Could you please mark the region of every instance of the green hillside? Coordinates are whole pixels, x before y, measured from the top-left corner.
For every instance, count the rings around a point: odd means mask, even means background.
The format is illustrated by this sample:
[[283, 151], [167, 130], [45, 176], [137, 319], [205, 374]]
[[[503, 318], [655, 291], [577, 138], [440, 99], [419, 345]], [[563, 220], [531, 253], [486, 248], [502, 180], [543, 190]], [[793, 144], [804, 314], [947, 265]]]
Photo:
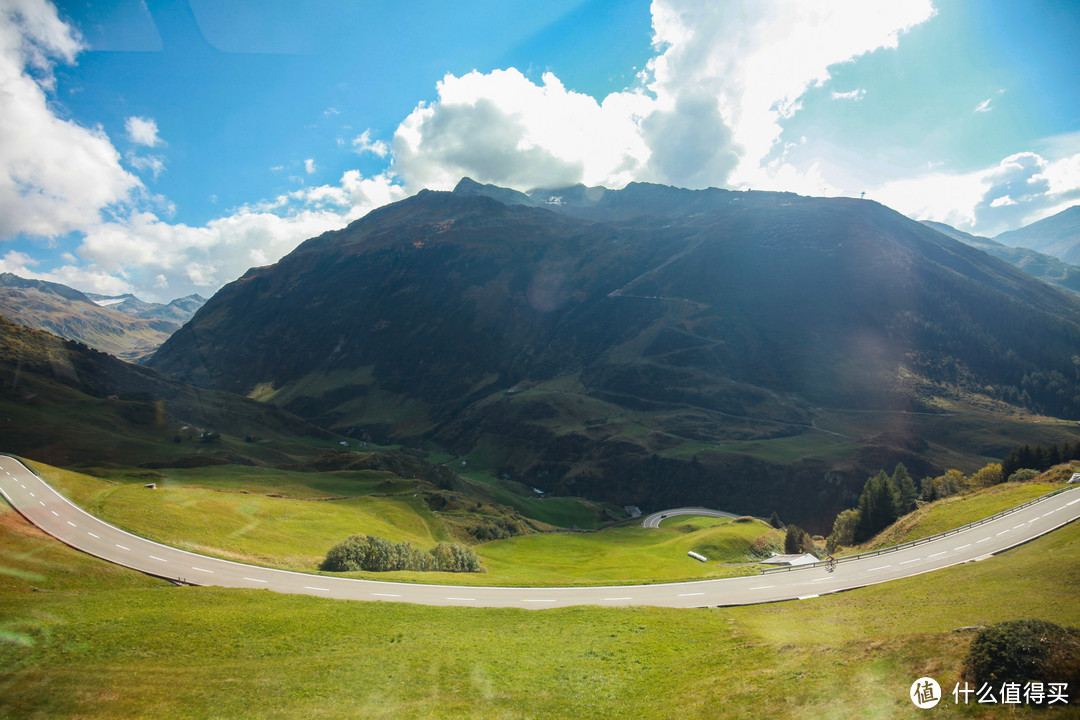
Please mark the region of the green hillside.
[[[1075, 589], [1080, 579], [1080, 527], [1072, 525], [990, 560], [817, 599], [760, 606], [696, 610], [578, 608], [544, 611], [432, 608], [386, 603], [354, 603], [255, 591], [178, 587], [84, 556], [42, 535], [11, 510], [0, 512], [0, 711], [5, 717], [162, 718], [250, 717], [267, 718], [591, 718], [706, 719], [763, 716], [772, 718], [925, 717], [907, 698], [913, 680], [929, 674], [948, 692], [959, 679], [963, 657], [973, 635], [956, 629], [1016, 618], [1038, 618], [1073, 626], [1080, 625]], [[1035, 717], [1003, 707], [957, 708], [948, 695], [934, 716], [979, 717]], [[1077, 717], [1071, 708], [1048, 713], [1054, 717]]]

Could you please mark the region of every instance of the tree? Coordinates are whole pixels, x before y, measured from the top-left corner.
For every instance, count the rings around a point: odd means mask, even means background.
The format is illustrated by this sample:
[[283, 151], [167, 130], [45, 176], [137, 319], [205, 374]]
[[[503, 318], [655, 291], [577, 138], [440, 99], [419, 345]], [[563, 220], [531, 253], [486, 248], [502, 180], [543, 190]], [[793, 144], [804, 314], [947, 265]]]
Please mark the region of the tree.
[[783, 526], [783, 524], [779, 517], [777, 512], [774, 510], [771, 515], [768, 522], [773, 528], [777, 529], [781, 529]]
[[903, 463], [899, 463], [894, 469], [891, 481], [897, 496], [897, 504], [896, 513], [898, 517], [906, 514], [916, 509], [916, 501], [918, 493], [914, 482]]
[[898, 515], [896, 510], [898, 503], [891, 477], [882, 470], [876, 475], [869, 479], [864, 486], [858, 505], [860, 516], [855, 538], [856, 543], [868, 540], [897, 519]]
[[834, 521], [833, 528], [827, 540], [826, 549], [831, 554], [839, 547], [853, 544], [856, 531], [860, 521], [860, 514], [858, 509], [849, 509], [841, 512]]
[[975, 488], [983, 488], [1002, 483], [1005, 479], [1003, 473], [1001, 464], [994, 463], [990, 463], [973, 474], [969, 479], [969, 484]]
[[786, 531], [784, 545], [785, 553], [790, 554], [795, 554], [805, 552], [806, 545], [813, 544], [805, 530], [795, 525], [788, 525]]

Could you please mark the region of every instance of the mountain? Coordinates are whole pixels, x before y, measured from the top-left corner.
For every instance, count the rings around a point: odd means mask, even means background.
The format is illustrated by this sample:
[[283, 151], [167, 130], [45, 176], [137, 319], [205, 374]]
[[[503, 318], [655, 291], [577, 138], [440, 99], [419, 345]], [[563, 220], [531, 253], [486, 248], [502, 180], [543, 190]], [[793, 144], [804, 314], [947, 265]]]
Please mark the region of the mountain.
[[200, 307], [205, 304], [206, 299], [196, 294], [173, 300], [167, 304], [153, 303], [144, 301], [130, 294], [115, 296], [108, 296], [91, 293], [84, 293], [87, 297], [98, 305], [122, 312], [128, 315], [148, 320], [164, 320], [172, 322], [178, 327], [189, 320]]
[[1066, 263], [1056, 257], [1023, 247], [1011, 247], [991, 239], [979, 236], [974, 236], [942, 223], [931, 221], [921, 221], [925, 225], [1010, 263], [1034, 277], [1074, 293], [1080, 293], [1080, 267]]
[[22, 278], [10, 273], [1, 273], [0, 278], [0, 316], [33, 328], [47, 331], [68, 339], [75, 340], [124, 359], [137, 360], [149, 354], [164, 342], [181, 324], [177, 320], [158, 317], [136, 317], [112, 307], [101, 306], [84, 293], [61, 284]]
[[1016, 230], [998, 234], [994, 239], [1003, 244], [1013, 247], [1026, 247], [1054, 256], [1067, 263], [1080, 264], [1080, 204], [1049, 217]]
[[[652, 507], [697, 503], [766, 515], [773, 510], [819, 527], [848, 503], [869, 472], [903, 460], [916, 477], [942, 469], [931, 457], [955, 458], [941, 443], [965, 423], [940, 423], [967, 396], [994, 408], [1007, 401], [1060, 416], [1080, 415], [1073, 360], [1080, 338], [1080, 301], [988, 255], [868, 200], [807, 198], [784, 193], [687, 190], [638, 183], [617, 191], [582, 186], [524, 194], [465, 181], [452, 193], [426, 191], [375, 211], [345, 228], [308, 240], [275, 265], [254, 269], [221, 290], [150, 358], [149, 365], [177, 379], [269, 401], [329, 429], [388, 441], [430, 443], [465, 456], [479, 469], [544, 490]], [[1015, 439], [1002, 432], [988, 441], [966, 439], [969, 459], [1005, 451]]]
[[306, 440], [326, 443], [332, 435], [279, 408], [226, 393], [191, 387], [77, 342], [67, 340], [0, 318], [0, 436], [3, 450], [55, 464], [119, 462], [126, 465], [182, 459], [187, 465], [268, 462], [297, 462], [290, 449]]

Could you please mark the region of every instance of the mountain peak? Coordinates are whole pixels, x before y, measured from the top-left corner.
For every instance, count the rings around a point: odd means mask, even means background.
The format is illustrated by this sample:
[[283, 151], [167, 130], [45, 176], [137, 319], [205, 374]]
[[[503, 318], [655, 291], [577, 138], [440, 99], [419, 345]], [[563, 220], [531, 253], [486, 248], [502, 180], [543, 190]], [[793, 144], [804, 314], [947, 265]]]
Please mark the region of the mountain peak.
[[453, 193], [459, 195], [485, 196], [507, 204], [532, 206], [538, 204], [528, 195], [518, 191], [489, 184], [481, 184], [467, 177], [463, 177], [454, 188]]

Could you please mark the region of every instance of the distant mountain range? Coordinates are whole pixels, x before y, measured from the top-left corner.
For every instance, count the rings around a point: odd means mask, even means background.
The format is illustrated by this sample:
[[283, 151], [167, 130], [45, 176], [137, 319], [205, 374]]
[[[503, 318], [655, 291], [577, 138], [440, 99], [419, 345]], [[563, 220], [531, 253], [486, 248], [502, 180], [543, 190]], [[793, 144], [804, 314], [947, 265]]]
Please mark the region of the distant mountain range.
[[942, 223], [930, 221], [922, 221], [925, 225], [1008, 262], [1034, 277], [1075, 293], [1080, 293], [1080, 267], [1065, 262], [1057, 257], [1039, 252], [1026, 247], [1011, 247], [995, 240], [969, 234]]
[[1029, 248], [1056, 257], [1067, 263], [1080, 265], [1080, 204], [1039, 221], [1016, 230], [1002, 233], [993, 239], [1007, 246]]
[[[634, 183], [619, 191], [579, 186], [526, 194], [463, 180], [453, 193], [427, 191], [377, 210], [343, 229], [308, 240], [275, 265], [253, 269], [215, 295], [147, 361], [149, 365], [180, 380], [265, 400], [338, 432], [398, 442], [431, 443], [465, 456], [491, 473], [549, 491], [648, 506], [691, 503], [821, 521], [847, 504], [867, 473], [903, 459], [915, 475], [938, 471], [914, 418], [937, 416], [969, 397], [980, 407], [1021, 406], [1061, 417], [1080, 416], [1074, 357], [1080, 344], [1080, 300], [1035, 279], [1007, 263], [868, 200], [807, 198], [785, 193], [697, 191]], [[975, 456], [997, 451], [984, 446], [967, 448]]]
[[111, 297], [84, 293], [61, 284], [22, 278], [10, 273], [1, 273], [0, 278], [0, 316], [30, 327], [51, 332], [61, 337], [79, 342], [127, 360], [137, 361], [155, 350], [205, 303], [205, 299], [195, 295], [173, 301], [167, 305], [144, 302], [130, 295]]

